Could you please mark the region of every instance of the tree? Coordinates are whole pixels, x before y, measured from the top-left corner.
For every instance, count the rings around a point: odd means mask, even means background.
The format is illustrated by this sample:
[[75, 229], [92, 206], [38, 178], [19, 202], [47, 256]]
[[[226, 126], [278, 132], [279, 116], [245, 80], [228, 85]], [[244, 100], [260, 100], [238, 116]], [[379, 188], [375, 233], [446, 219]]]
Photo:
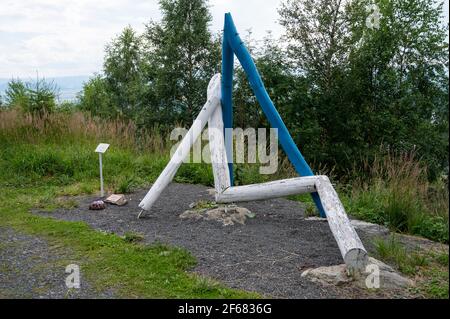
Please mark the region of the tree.
[[280, 10], [281, 22], [286, 28], [286, 35], [292, 42], [289, 56], [297, 65], [296, 73], [304, 76], [308, 86], [307, 95], [301, 98], [309, 100], [310, 110], [316, 112], [320, 131], [320, 135], [315, 154], [318, 161], [337, 167], [337, 173], [343, 175], [358, 159], [374, 155], [382, 143], [391, 150], [410, 151], [415, 148], [431, 167], [437, 167], [432, 161], [444, 162], [443, 150], [448, 149], [448, 134], [442, 134], [446, 124], [442, 116], [448, 108], [448, 100], [445, 96], [448, 80], [447, 53], [448, 45], [445, 41], [445, 28], [439, 24], [442, 6], [426, 0], [414, 0], [396, 1], [380, 0], [374, 1], [381, 13], [380, 27], [370, 28], [366, 22], [369, 14], [366, 9], [367, 1], [355, 0], [350, 2], [337, 0], [308, 0], [296, 1], [286, 0]]
[[[130, 26], [124, 29], [120, 35], [107, 45], [104, 66], [104, 74], [107, 87], [106, 88], [110, 95], [111, 103], [116, 106], [118, 113], [122, 116], [132, 118], [142, 106], [143, 99], [142, 98], [145, 87], [143, 80], [142, 65], [142, 40]], [[100, 90], [98, 77], [93, 84]]]
[[[446, 28], [441, 25], [442, 4], [424, 0], [409, 0], [396, 2], [383, 0], [375, 2], [379, 9], [382, 17], [379, 28], [369, 29], [364, 23], [365, 9], [366, 3], [360, 0], [352, 2], [348, 9], [352, 24], [352, 43], [357, 43], [350, 52], [348, 80], [349, 95], [365, 109], [368, 119], [365, 130], [366, 140], [377, 143], [385, 143], [392, 149], [407, 151], [415, 149], [428, 164], [431, 178], [435, 176], [439, 170], [448, 165], [448, 117], [444, 115], [448, 109], [448, 43], [446, 43]], [[349, 84], [357, 81], [358, 85], [356, 89]]]
[[161, 23], [152, 22], [147, 25], [145, 35], [147, 43], [146, 60], [151, 74], [150, 78], [154, 87], [157, 105], [151, 105], [152, 113], [158, 114], [163, 123], [176, 120], [190, 123], [195, 117], [206, 100], [206, 88], [209, 80], [219, 69], [220, 54], [219, 56], [219, 43], [213, 39], [208, 29], [211, 17], [205, 0], [161, 0], [160, 5], [162, 13], [162, 19]]
[[348, 37], [348, 22], [345, 15], [345, 1], [339, 0], [287, 0], [281, 4], [279, 11], [281, 25], [286, 28], [286, 37], [293, 42], [289, 47], [290, 55], [300, 70], [307, 73], [314, 82], [313, 84], [325, 89], [331, 88], [333, 80], [337, 79], [337, 73], [342, 66], [347, 56], [347, 50], [346, 41]]
[[20, 107], [25, 112], [41, 118], [55, 110], [56, 106], [56, 100], [58, 93], [58, 87], [52, 82], [48, 82], [44, 79], [38, 79], [34, 82], [24, 82], [20, 80], [11, 80], [8, 84], [5, 94], [6, 94], [6, 102], [11, 107]]
[[7, 87], [5, 91], [6, 100], [6, 104], [10, 106], [11, 107], [17, 106], [18, 107], [24, 108], [29, 104], [27, 90], [25, 83], [19, 79], [16, 80], [12, 79], [14, 80], [9, 81]]
[[101, 76], [97, 74], [94, 77], [90, 78], [88, 82], [83, 85], [83, 91], [78, 95], [79, 103], [79, 108], [84, 111], [90, 112], [90, 114], [95, 116], [99, 116], [103, 118], [112, 118], [116, 117], [119, 113], [119, 109], [116, 105], [112, 103], [111, 98], [112, 94], [108, 90], [106, 79]]

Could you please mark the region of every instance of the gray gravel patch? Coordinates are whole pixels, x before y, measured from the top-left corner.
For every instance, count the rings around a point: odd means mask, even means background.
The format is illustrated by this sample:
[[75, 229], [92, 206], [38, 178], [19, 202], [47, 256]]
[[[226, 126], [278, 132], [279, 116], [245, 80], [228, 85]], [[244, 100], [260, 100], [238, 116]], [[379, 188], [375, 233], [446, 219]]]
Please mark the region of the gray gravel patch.
[[62, 209], [51, 213], [38, 214], [71, 221], [83, 221], [99, 230], [113, 232], [122, 236], [125, 232], [135, 232], [143, 234], [147, 243], [160, 242], [184, 248], [190, 251], [198, 260], [198, 264], [193, 271], [218, 280], [230, 287], [259, 292], [265, 296], [279, 298], [341, 298], [350, 297], [340, 290], [314, 283], [300, 276], [302, 271], [308, 268], [341, 264], [343, 260], [327, 222], [305, 220], [303, 207], [298, 202], [282, 199], [243, 203], [238, 204], [254, 213], [256, 217], [247, 220], [245, 225], [236, 224], [231, 226], [224, 226], [216, 221], [185, 219], [180, 219], [179, 215], [189, 208], [190, 203], [200, 200], [213, 200], [206, 186], [172, 183], [146, 216], [138, 220], [136, 217], [139, 211], [138, 204], [145, 195], [148, 189], [138, 191], [127, 196], [128, 204], [124, 206], [107, 205], [107, 209], [100, 211], [88, 211], [88, 205], [96, 197], [87, 197], [79, 198], [79, 207], [71, 210]]
[[76, 264], [80, 265], [80, 261], [72, 259], [65, 248], [58, 246], [52, 246], [46, 241], [38, 237], [22, 234], [8, 228], [0, 227], [0, 298], [11, 298], [18, 299], [31, 298], [36, 299], [87, 298], [91, 299], [96, 298], [114, 298], [112, 292], [97, 292], [83, 277], [82, 267], [80, 267], [80, 288], [67, 288], [65, 282], [66, 278], [69, 274], [65, 273], [66, 266], [70, 264]]

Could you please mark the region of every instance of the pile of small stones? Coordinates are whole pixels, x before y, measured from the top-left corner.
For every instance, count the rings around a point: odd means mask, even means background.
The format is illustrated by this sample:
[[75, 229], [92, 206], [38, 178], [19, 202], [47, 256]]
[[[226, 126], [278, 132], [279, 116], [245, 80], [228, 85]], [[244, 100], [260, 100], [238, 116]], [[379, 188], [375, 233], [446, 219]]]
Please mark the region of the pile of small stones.
[[236, 223], [244, 225], [247, 218], [253, 218], [256, 216], [251, 211], [246, 208], [235, 205], [218, 205], [213, 202], [202, 202], [192, 203], [190, 206], [191, 209], [184, 212], [178, 216], [183, 219], [205, 220], [209, 221], [213, 220], [222, 223], [223, 226], [230, 226]]

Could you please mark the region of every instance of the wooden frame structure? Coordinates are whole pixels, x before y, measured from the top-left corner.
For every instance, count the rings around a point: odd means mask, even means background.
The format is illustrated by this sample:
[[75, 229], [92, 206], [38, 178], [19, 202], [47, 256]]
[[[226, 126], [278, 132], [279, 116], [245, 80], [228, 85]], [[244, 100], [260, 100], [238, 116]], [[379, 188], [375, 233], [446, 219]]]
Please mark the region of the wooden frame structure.
[[[182, 140], [170, 161], [139, 205], [142, 210], [139, 214], [150, 209], [163, 191], [173, 179], [182, 162], [189, 154], [191, 148], [208, 123], [209, 141], [215, 188], [215, 198], [217, 203], [224, 203], [241, 202], [281, 197], [297, 194], [308, 193], [312, 194], [314, 200], [322, 216], [327, 218], [331, 230], [346, 264], [349, 270], [364, 270], [368, 259], [367, 253], [361, 241], [349, 220], [342, 204], [328, 177], [314, 175], [312, 171], [295, 144], [280, 116], [267, 93], [254, 63], [250, 55], [239, 37], [230, 14], [225, 14], [225, 23], [223, 43], [223, 52], [222, 75], [216, 74], [209, 83], [207, 93], [207, 100], [186, 136]], [[232, 100], [233, 52], [237, 56], [247, 75], [251, 86], [264, 112], [272, 126], [278, 129], [279, 141], [287, 155], [301, 177], [274, 181], [266, 183], [241, 186], [233, 186], [232, 163], [231, 155], [232, 137], [226, 134], [232, 130], [224, 130], [232, 127]]]

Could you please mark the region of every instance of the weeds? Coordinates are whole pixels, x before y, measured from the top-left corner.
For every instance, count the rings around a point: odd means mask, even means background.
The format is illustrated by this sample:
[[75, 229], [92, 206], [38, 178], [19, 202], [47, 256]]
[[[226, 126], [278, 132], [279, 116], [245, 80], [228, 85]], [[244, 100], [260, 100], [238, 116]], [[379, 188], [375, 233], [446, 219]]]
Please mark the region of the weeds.
[[441, 242], [448, 243], [449, 230], [448, 205], [448, 188], [441, 183], [430, 185], [427, 179], [426, 168], [415, 159], [414, 154], [390, 154], [380, 157], [369, 163], [367, 161], [365, 165], [370, 177], [357, 179], [351, 186], [351, 192], [345, 200], [350, 214], [358, 218], [390, 227], [394, 231], [420, 235]]
[[418, 267], [424, 266], [428, 264], [428, 260], [426, 256], [417, 252], [408, 252], [404, 246], [400, 243], [393, 234], [388, 240], [379, 239], [375, 239], [374, 242], [377, 254], [381, 259], [393, 264], [403, 273], [410, 275], [414, 275], [418, 272]]
[[439, 252], [429, 251], [425, 251], [417, 249], [413, 251], [406, 249], [396, 236], [394, 234], [386, 240], [382, 239], [375, 239], [374, 241], [377, 257], [388, 263], [392, 264], [401, 272], [409, 276], [414, 277], [417, 283], [416, 292], [430, 298], [443, 298], [448, 299], [449, 293], [448, 252], [444, 251]]
[[132, 232], [126, 232], [122, 238], [123, 238], [125, 242], [132, 243], [137, 243], [142, 241], [145, 239], [143, 234]]
[[124, 194], [129, 193], [130, 193], [134, 190], [137, 185], [136, 180], [133, 178], [135, 177], [121, 177], [118, 185], [115, 192]]

